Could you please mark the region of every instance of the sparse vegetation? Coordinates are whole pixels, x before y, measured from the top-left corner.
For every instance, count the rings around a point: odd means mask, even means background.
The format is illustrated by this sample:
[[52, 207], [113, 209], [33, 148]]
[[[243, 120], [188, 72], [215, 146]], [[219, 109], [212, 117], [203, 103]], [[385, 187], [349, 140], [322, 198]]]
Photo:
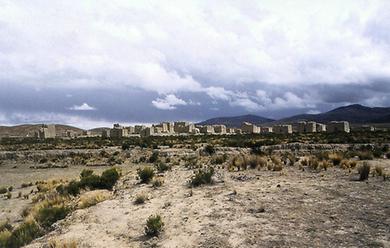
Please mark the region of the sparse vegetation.
[[147, 221], [146, 223], [145, 230], [145, 234], [148, 236], [158, 236], [161, 232], [163, 228], [164, 224], [160, 215], [156, 215], [154, 216], [150, 216]]
[[153, 180], [152, 184], [153, 188], [157, 188], [162, 186], [163, 184], [163, 180], [161, 179], [156, 179], [154, 180]]
[[142, 169], [139, 169], [137, 173], [139, 178], [140, 178], [141, 183], [145, 183], [146, 184], [150, 182], [153, 178], [155, 174], [154, 169], [150, 167], [146, 167]]
[[205, 146], [204, 151], [205, 153], [209, 155], [213, 155], [215, 153], [215, 149], [213, 145], [209, 144]]
[[170, 166], [166, 163], [161, 162], [156, 164], [155, 163], [156, 170], [160, 173], [162, 173], [166, 171], [171, 170], [171, 166]]
[[95, 205], [108, 199], [109, 199], [110, 195], [104, 192], [91, 192], [91, 194], [82, 195], [80, 198], [78, 205], [78, 208], [84, 209]]
[[195, 173], [190, 182], [191, 186], [196, 187], [197, 187], [203, 184], [210, 184], [213, 182], [212, 177], [214, 174], [214, 168], [210, 167], [207, 168], [201, 169], [200, 169], [196, 172]]
[[369, 176], [370, 170], [370, 165], [366, 162], [360, 167], [359, 167], [358, 171], [360, 176], [359, 179], [361, 181], [367, 180]]
[[145, 195], [141, 194], [139, 195], [137, 195], [134, 201], [134, 204], [139, 205], [144, 204], [147, 199], [147, 197]]

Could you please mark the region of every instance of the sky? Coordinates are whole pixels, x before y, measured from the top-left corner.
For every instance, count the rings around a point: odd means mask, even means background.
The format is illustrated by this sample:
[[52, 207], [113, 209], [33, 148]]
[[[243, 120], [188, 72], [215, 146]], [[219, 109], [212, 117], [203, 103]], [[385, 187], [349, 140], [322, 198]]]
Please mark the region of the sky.
[[390, 106], [390, 0], [296, 0], [292, 1], [278, 0], [203, 1], [187, 0], [182, 1], [90, 0], [0, 0], [0, 125], [10, 125], [23, 123], [63, 123], [85, 128], [101, 126], [110, 126], [115, 122], [127, 124], [182, 120], [197, 121], [215, 117], [254, 114], [276, 119], [302, 113], [319, 113], [341, 106], [358, 103], [368, 106]]

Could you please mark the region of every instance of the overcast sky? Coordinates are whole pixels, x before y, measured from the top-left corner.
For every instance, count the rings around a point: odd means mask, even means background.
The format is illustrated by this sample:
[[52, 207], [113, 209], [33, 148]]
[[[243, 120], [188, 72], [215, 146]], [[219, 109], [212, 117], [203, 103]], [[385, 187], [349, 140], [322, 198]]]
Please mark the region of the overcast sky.
[[358, 103], [370, 106], [390, 106], [390, 1], [368, 0], [287, 1], [283, 0], [195, 1], [93, 0], [89, 1], [23, 0], [0, 0], [0, 124], [35, 123], [45, 122], [70, 124], [86, 128], [114, 123], [147, 123], [180, 119], [194, 121], [220, 116], [238, 115], [251, 113], [273, 118], [278, 118], [301, 113], [316, 113], [352, 103]]

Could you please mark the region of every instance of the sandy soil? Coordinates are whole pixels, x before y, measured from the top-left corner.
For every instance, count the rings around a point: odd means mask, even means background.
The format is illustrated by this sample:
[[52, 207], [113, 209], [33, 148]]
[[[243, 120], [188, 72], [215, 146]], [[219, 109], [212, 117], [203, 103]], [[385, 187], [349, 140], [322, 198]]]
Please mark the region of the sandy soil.
[[[134, 170], [122, 178], [117, 188], [113, 199], [105, 201], [87, 209], [77, 210], [66, 219], [57, 223], [54, 231], [32, 243], [29, 247], [42, 247], [50, 240], [76, 241], [79, 247], [390, 247], [390, 182], [379, 178], [370, 177], [367, 183], [356, 181], [356, 172], [350, 173], [346, 170], [332, 168], [325, 172], [302, 172], [296, 167], [288, 167], [281, 172], [250, 170], [243, 172], [228, 172], [222, 169], [217, 170], [214, 185], [191, 189], [186, 185], [193, 172], [181, 166], [175, 166], [172, 171], [166, 172], [164, 176], [164, 186], [155, 190], [149, 185], [138, 184]], [[163, 233], [158, 238], [147, 238], [144, 234], [145, 221], [151, 214], [160, 214], [165, 224]], [[139, 194], [146, 194], [150, 198], [142, 205], [134, 205], [134, 199]], [[388, 170], [390, 166], [389, 161], [382, 160], [370, 163], [380, 163]]]

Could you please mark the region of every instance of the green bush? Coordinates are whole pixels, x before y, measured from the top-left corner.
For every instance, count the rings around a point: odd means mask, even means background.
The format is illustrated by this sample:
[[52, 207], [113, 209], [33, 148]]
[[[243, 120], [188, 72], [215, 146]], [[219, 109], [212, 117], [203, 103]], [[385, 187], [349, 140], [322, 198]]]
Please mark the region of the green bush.
[[361, 181], [367, 180], [369, 176], [370, 170], [370, 165], [366, 162], [360, 167], [359, 167], [358, 171], [360, 176], [359, 179]]
[[159, 155], [159, 153], [157, 152], [153, 152], [153, 153], [149, 159], [149, 163], [153, 163], [157, 162]]
[[145, 234], [148, 236], [158, 236], [161, 232], [163, 228], [164, 224], [160, 215], [156, 215], [154, 216], [150, 216], [147, 221], [146, 223], [145, 230]]
[[0, 190], [0, 194], [4, 194], [8, 192], [7, 188], [5, 187], [1, 187]]
[[70, 211], [71, 210], [67, 207], [63, 206], [47, 206], [49, 207], [44, 207], [40, 209], [39, 210], [36, 217], [37, 222], [44, 228], [47, 229], [54, 223], [59, 220], [64, 219]]
[[212, 181], [212, 177], [214, 174], [214, 169], [211, 167], [204, 169], [199, 169], [191, 179], [190, 183], [193, 187], [197, 187], [203, 184], [210, 184], [214, 181]]
[[169, 164], [164, 163], [160, 162], [162, 163], [155, 164], [156, 170], [160, 173], [162, 173], [171, 169], [171, 166], [167, 165]]
[[140, 169], [137, 171], [138, 175], [141, 181], [141, 183], [149, 183], [153, 178], [155, 174], [153, 169], [150, 167], [146, 167], [142, 169]]
[[8, 239], [0, 241], [5, 243], [4, 247], [11, 248], [18, 248], [23, 246], [29, 243], [35, 239], [43, 235], [43, 231], [38, 224], [34, 221], [25, 221], [14, 230], [8, 238]]
[[101, 177], [97, 175], [92, 174], [92, 175], [87, 176], [82, 178], [81, 179], [79, 183], [79, 187], [84, 189], [88, 188], [92, 190], [102, 188]]
[[[65, 191], [63, 191], [71, 195], [75, 196], [79, 194], [80, 192], [80, 183], [74, 180], [72, 181], [65, 187]], [[58, 189], [57, 190], [58, 192]]]
[[101, 183], [103, 187], [103, 188], [111, 190], [116, 183], [120, 176], [120, 175], [117, 169], [115, 168], [111, 168], [104, 171], [101, 176]]
[[81, 173], [80, 172], [80, 177], [81, 179], [92, 175], [93, 173], [93, 171], [88, 169], [83, 169]]
[[138, 205], [143, 204], [146, 200], [147, 199], [146, 196], [142, 195], [137, 195], [135, 200], [134, 203], [134, 204]]
[[214, 146], [213, 146], [209, 144], [204, 148], [205, 153], [207, 153], [209, 155], [213, 155], [215, 153], [215, 149]]
[[130, 144], [126, 142], [122, 144], [122, 150], [129, 150], [130, 148]]

